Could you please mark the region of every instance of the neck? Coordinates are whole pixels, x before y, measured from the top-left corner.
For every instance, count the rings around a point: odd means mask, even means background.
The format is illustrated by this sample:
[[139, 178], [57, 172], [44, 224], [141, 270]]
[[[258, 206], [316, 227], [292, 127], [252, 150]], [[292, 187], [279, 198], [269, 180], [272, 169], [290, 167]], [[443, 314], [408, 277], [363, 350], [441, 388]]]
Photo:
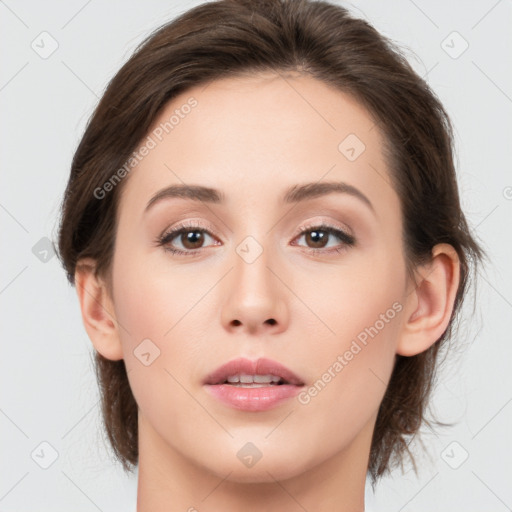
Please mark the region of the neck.
[[370, 445], [376, 417], [372, 418], [347, 448], [293, 476], [283, 479], [279, 478], [279, 468], [267, 468], [259, 473], [256, 481], [234, 481], [229, 471], [225, 474], [215, 474], [214, 470], [195, 463], [193, 459], [182, 454], [177, 447], [168, 445], [147, 423], [139, 410], [139, 460], [137, 502], [137, 512], [206, 512], [210, 511], [237, 512], [283, 511], [320, 510], [324, 512], [364, 512], [364, 495]]

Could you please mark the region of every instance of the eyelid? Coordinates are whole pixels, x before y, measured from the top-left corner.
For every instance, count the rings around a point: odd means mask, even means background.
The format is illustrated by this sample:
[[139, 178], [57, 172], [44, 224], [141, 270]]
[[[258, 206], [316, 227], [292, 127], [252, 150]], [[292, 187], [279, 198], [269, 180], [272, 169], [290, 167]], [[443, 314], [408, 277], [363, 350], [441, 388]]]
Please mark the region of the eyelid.
[[192, 229], [197, 228], [202, 229], [211, 234], [212, 231], [208, 223], [198, 220], [184, 220], [174, 225], [167, 227], [161, 234], [162, 237], [169, 233], [173, 232], [182, 228]]
[[[306, 229], [317, 228], [323, 225], [324, 226], [344, 231], [348, 235], [353, 237], [355, 236], [352, 230], [344, 224], [340, 225], [333, 223], [330, 221], [315, 219], [300, 225], [293, 236], [293, 239], [302, 234]], [[208, 224], [200, 220], [186, 220], [169, 227], [162, 232], [160, 236], [163, 237], [167, 234], [183, 228], [191, 229], [196, 228], [204, 229], [209, 234], [213, 236], [212, 230]]]
[[[175, 255], [182, 255], [193, 256], [204, 247], [194, 250], [184, 250], [168, 247], [175, 238], [179, 236], [181, 231], [191, 231], [196, 230], [205, 232], [209, 236], [213, 238], [218, 238], [211, 232], [213, 231], [203, 221], [193, 220], [186, 220], [166, 228], [156, 239], [155, 243], [157, 247], [163, 247], [165, 251], [169, 251]], [[213, 246], [218, 245], [218, 243], [214, 243]], [[169, 240], [165, 240], [169, 237], [171, 237]]]
[[316, 219], [307, 221], [299, 227], [297, 231], [294, 236], [294, 238], [302, 234], [306, 230], [323, 226], [328, 227], [339, 230], [344, 232], [351, 237], [355, 239], [355, 234], [351, 228], [345, 224], [340, 222], [333, 222], [325, 219]]
[[[344, 248], [357, 244], [356, 238], [352, 230], [342, 222], [341, 226], [337, 223], [329, 221], [317, 219], [313, 220], [310, 219], [299, 227], [292, 239], [292, 242], [303, 236], [309, 231], [316, 229], [328, 231], [342, 241]], [[213, 238], [217, 238], [212, 232], [207, 223], [197, 220], [186, 220], [165, 229], [157, 239], [156, 242], [158, 246], [166, 246], [183, 231], [196, 229], [204, 232]], [[167, 248], [165, 249], [177, 255], [193, 255], [202, 249], [206, 249], [206, 247], [192, 250], [183, 251], [179, 249], [174, 249]], [[309, 248], [310, 253], [324, 253], [327, 255], [331, 250], [320, 248]], [[170, 235], [173, 235], [169, 241], [165, 243], [165, 239]], [[340, 252], [340, 249], [335, 249], [335, 252]]]

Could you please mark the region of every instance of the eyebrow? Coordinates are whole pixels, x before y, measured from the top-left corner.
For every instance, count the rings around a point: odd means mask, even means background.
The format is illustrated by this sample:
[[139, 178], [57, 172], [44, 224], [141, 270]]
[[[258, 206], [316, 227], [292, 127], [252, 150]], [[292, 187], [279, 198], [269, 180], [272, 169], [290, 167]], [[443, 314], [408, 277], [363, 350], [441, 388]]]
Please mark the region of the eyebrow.
[[[353, 186], [344, 182], [317, 182], [293, 186], [286, 191], [283, 198], [283, 202], [288, 204], [301, 202], [334, 193], [347, 194], [360, 200], [375, 214], [374, 208], [370, 200], [360, 190]], [[213, 188], [197, 185], [176, 184], [165, 188], [157, 192], [148, 202], [145, 209], [145, 213], [156, 203], [164, 199], [175, 198], [183, 198], [195, 201], [217, 204], [221, 204], [225, 202], [225, 195], [219, 190]]]

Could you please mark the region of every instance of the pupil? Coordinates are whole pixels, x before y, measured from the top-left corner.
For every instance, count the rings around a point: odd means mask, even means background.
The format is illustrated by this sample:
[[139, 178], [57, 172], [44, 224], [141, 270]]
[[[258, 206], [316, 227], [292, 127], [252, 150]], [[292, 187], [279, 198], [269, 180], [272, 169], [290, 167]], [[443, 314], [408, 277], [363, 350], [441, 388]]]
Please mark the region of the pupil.
[[[199, 246], [203, 239], [203, 235], [200, 231], [197, 231], [193, 232], [188, 232], [186, 235], [185, 240], [186, 238], [186, 243], [183, 245], [187, 246], [187, 244], [192, 244], [193, 246], [199, 242]], [[191, 248], [195, 248], [197, 247], [193, 247]]]
[[[310, 231], [309, 237], [313, 244], [320, 247], [324, 247], [328, 236], [326, 233], [320, 230]], [[203, 242], [204, 234], [200, 231], [189, 231], [185, 237], [186, 241], [185, 245], [190, 244], [194, 246]], [[196, 248], [195, 246], [191, 248]]]
[[310, 238], [312, 238], [314, 244], [319, 244], [320, 248], [321, 247], [325, 246], [325, 242], [327, 238], [327, 236], [325, 232], [319, 230], [315, 230], [310, 232]]

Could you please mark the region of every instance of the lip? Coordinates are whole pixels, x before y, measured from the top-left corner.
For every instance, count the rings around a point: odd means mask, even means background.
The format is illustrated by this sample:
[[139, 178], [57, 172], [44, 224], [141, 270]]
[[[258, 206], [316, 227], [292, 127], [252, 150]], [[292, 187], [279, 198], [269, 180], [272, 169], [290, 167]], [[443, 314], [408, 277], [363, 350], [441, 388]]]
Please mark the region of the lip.
[[[224, 404], [239, 410], [256, 412], [263, 411], [276, 407], [285, 401], [297, 395], [304, 383], [300, 378], [289, 369], [276, 361], [264, 358], [253, 361], [243, 358], [237, 358], [223, 365], [206, 377], [203, 383], [206, 390], [215, 398]], [[227, 378], [237, 374], [260, 375], [270, 374], [281, 377], [286, 383], [278, 385], [271, 385], [254, 388], [243, 388], [224, 383]]]

